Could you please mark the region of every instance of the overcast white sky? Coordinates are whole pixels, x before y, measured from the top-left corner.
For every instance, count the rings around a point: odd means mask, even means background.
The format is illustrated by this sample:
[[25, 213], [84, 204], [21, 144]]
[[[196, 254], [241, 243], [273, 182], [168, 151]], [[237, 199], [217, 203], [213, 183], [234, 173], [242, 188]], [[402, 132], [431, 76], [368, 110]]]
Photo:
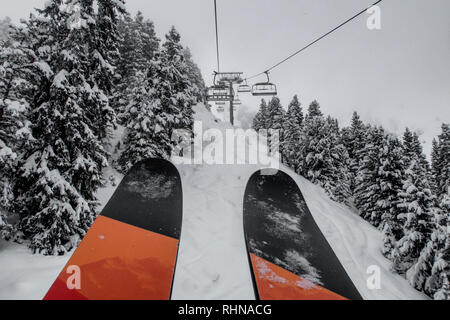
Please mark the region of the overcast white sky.
[[[442, 122], [450, 122], [450, 0], [384, 0], [380, 6], [382, 10], [382, 31], [371, 31], [366, 28], [366, 14], [271, 73], [271, 80], [277, 84], [282, 102], [286, 107], [292, 96], [297, 93], [305, 107], [315, 98], [321, 103], [324, 112], [338, 118], [343, 125], [348, 123], [354, 110], [358, 111], [365, 121], [382, 125], [393, 132], [401, 134], [406, 126], [423, 133], [423, 140], [427, 142], [427, 152], [429, 152], [431, 139], [439, 133]], [[375, 0], [218, 0], [221, 56], [222, 71], [241, 71], [249, 75], [262, 71], [334, 27]], [[127, 0], [127, 7], [133, 15], [138, 9], [155, 22], [158, 34], [162, 36], [174, 24], [182, 35], [184, 44], [189, 46], [208, 83], [212, 82], [211, 75], [216, 68], [213, 8], [213, 0]], [[15, 21], [27, 16], [36, 7], [42, 7], [46, 0], [0, 0], [0, 16], [10, 16]], [[259, 100], [242, 94], [241, 99], [246, 106], [256, 109]]]

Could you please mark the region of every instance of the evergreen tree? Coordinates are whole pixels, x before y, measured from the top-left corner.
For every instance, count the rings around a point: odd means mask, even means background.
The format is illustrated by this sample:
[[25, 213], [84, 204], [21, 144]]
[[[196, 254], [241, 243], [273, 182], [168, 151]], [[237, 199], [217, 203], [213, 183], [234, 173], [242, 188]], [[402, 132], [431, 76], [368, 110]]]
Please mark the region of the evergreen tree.
[[351, 130], [352, 143], [349, 154], [350, 158], [355, 160], [352, 162], [351, 169], [352, 173], [356, 175], [356, 171], [359, 165], [360, 159], [359, 155], [359, 151], [362, 150], [365, 144], [364, 139], [367, 128], [360, 119], [359, 115], [355, 112], [352, 117]]
[[437, 220], [437, 226], [435, 233], [435, 239], [438, 239], [437, 249], [430, 277], [427, 281], [426, 286], [427, 291], [433, 294], [434, 299], [439, 300], [450, 300], [450, 238], [449, 234], [450, 226], [450, 188], [447, 188], [447, 193], [443, 196], [441, 198], [440, 206], [442, 214]]
[[200, 69], [194, 61], [193, 61], [191, 52], [189, 48], [185, 48], [183, 51], [183, 55], [185, 59], [187, 66], [187, 73], [192, 82], [194, 86], [194, 94], [198, 102], [203, 102], [205, 96], [206, 90], [206, 86], [202, 75]]
[[415, 132], [413, 133], [412, 148], [412, 149], [414, 153], [414, 156], [418, 158], [420, 166], [426, 173], [428, 179], [430, 179], [430, 175], [431, 171], [430, 164], [427, 159], [425, 154], [424, 153], [422, 143], [420, 142], [420, 138], [418, 134]]
[[282, 145], [283, 153], [283, 162], [288, 166], [292, 168], [296, 171], [298, 170], [298, 159], [297, 152], [299, 148], [300, 138], [304, 118], [300, 102], [297, 95], [295, 95], [288, 108], [288, 111], [285, 116], [283, 127], [283, 147]]
[[310, 105], [308, 109], [308, 113], [307, 116], [312, 118], [315, 117], [319, 117], [324, 115], [320, 109], [320, 105], [315, 99]]
[[361, 159], [357, 173], [356, 180], [356, 187], [354, 192], [355, 198], [355, 205], [360, 212], [361, 216], [375, 226], [379, 226], [381, 222], [381, 216], [376, 210], [376, 204], [379, 198], [379, 185], [376, 183], [378, 170], [378, 153], [382, 146], [384, 134], [385, 134], [383, 128], [369, 127], [365, 141], [365, 147], [361, 149], [357, 152], [357, 156]]
[[364, 148], [365, 144], [365, 139], [367, 128], [361, 120], [359, 115], [355, 111], [352, 117], [351, 126], [348, 128], [344, 128], [341, 133], [342, 144], [346, 147], [349, 157], [349, 163], [348, 167], [350, 176], [350, 188], [352, 194], [356, 187], [356, 179], [360, 165], [361, 161], [360, 151]]
[[366, 146], [357, 153], [361, 160], [360, 165], [356, 179], [355, 198], [355, 205], [359, 210], [363, 218], [382, 230], [386, 228], [385, 233], [385, 245], [384, 252], [387, 256], [395, 246], [395, 241], [399, 240], [402, 236], [402, 227], [400, 222], [397, 218], [397, 195], [402, 187], [402, 153], [401, 144], [397, 138], [387, 135], [383, 128], [369, 127], [366, 139]]
[[[283, 153], [282, 147], [283, 143], [283, 123], [285, 112], [278, 97], [273, 97], [269, 103], [267, 107], [266, 114], [266, 124], [268, 132], [268, 141], [270, 148], [271, 155], [275, 151], [273, 150], [278, 150], [282, 155]], [[278, 131], [278, 143], [273, 139], [271, 135], [276, 134]], [[270, 129], [272, 130], [272, 134], [271, 133]]]
[[183, 49], [180, 43], [180, 37], [177, 31], [173, 28], [166, 36], [166, 40], [160, 53], [156, 53], [150, 65], [148, 73], [138, 75], [136, 83], [130, 86], [134, 88], [131, 96], [134, 97], [127, 107], [126, 111], [127, 117], [126, 126], [125, 149], [119, 161], [121, 171], [125, 172], [136, 163], [146, 158], [155, 157], [169, 158], [174, 146], [172, 139], [173, 130], [182, 129], [192, 134], [193, 116], [192, 105], [195, 101], [195, 86], [190, 82], [187, 74], [188, 70], [183, 54]]
[[433, 298], [441, 300], [446, 300], [450, 299], [450, 289], [449, 285], [450, 273], [450, 239], [448, 232], [450, 225], [450, 194], [448, 178], [449, 162], [449, 155], [448, 151], [449, 139], [449, 134], [448, 125], [444, 124], [442, 127], [442, 133], [439, 137], [438, 141], [434, 140], [433, 142], [431, 171], [433, 175], [433, 181], [434, 189], [438, 197], [438, 201], [439, 207], [435, 211], [431, 236], [416, 262], [407, 272], [407, 277], [410, 283], [417, 289], [426, 293]]
[[438, 192], [438, 181], [440, 169], [440, 155], [439, 144], [437, 140], [433, 138], [432, 144], [431, 161], [431, 170], [433, 187], [433, 191], [434, 191], [436, 195]]
[[449, 124], [442, 124], [442, 132], [439, 138], [438, 148], [437, 155], [434, 155], [435, 158], [433, 162], [433, 170], [435, 175], [437, 194], [440, 199], [447, 194], [448, 190], [450, 186], [450, 128]]
[[273, 97], [269, 103], [267, 107], [266, 118], [266, 125], [268, 129], [278, 130], [282, 130], [284, 117], [285, 112], [278, 97]]
[[448, 201], [447, 206], [444, 210], [437, 210], [434, 221], [434, 230], [427, 244], [421, 253], [417, 261], [407, 272], [407, 277], [411, 285], [417, 289], [424, 292], [430, 296], [440, 300], [446, 300], [450, 299], [450, 293], [448, 284], [450, 277], [450, 242], [448, 234], [448, 228], [450, 225], [449, 217], [450, 205], [450, 201]]
[[162, 93], [166, 101], [167, 107], [166, 111], [173, 116], [173, 125], [170, 124], [168, 128], [170, 136], [173, 129], [185, 129], [189, 131], [193, 131], [193, 111], [192, 107], [196, 102], [195, 94], [196, 88], [189, 78], [189, 70], [183, 52], [183, 47], [180, 42], [182, 37], [173, 26], [167, 35], [165, 36], [166, 40], [162, 46], [162, 52], [161, 56], [163, 76], [162, 78], [166, 86]]
[[416, 160], [415, 153], [413, 146], [413, 135], [409, 128], [406, 128], [403, 138], [403, 159], [405, 166], [409, 167], [412, 162]]
[[253, 122], [252, 128], [256, 131], [257, 131], [268, 128], [266, 124], [267, 112], [267, 104], [265, 100], [266, 99], [262, 99], [260, 105], [259, 111], [255, 116]]
[[15, 199], [14, 190], [16, 179], [16, 170], [19, 165], [22, 154], [28, 150], [33, 141], [28, 119], [30, 110], [29, 102], [34, 88], [35, 73], [45, 76], [48, 71], [48, 66], [43, 63], [36, 63], [34, 53], [25, 45], [29, 40], [26, 32], [18, 27], [9, 26], [9, 38], [0, 49], [0, 237], [9, 238], [14, 228], [7, 220], [8, 212], [14, 211], [14, 203]]
[[159, 43], [160, 41], [156, 35], [154, 23], [150, 20], [144, 18], [142, 12], [138, 11], [138, 12], [134, 20], [134, 27], [135, 31], [139, 38], [138, 45], [137, 47], [140, 51], [142, 55], [142, 59], [148, 64], [150, 63], [159, 49]]
[[133, 93], [137, 88], [133, 87], [138, 84], [138, 74], [146, 73], [150, 66], [151, 62], [155, 55], [159, 50], [159, 40], [156, 35], [153, 22], [145, 20], [141, 12], [138, 12], [134, 19], [127, 13], [119, 23], [119, 32], [121, 36], [119, 43], [119, 59], [117, 64], [116, 81], [114, 96], [114, 108], [118, 114], [120, 123], [124, 124], [128, 121], [127, 117], [129, 116], [126, 111], [130, 103], [134, 98]]
[[[140, 161], [151, 158], [163, 158], [168, 159], [172, 149], [171, 140], [166, 128], [170, 120], [170, 116], [164, 112], [164, 107], [158, 99], [158, 91], [159, 87], [152, 87], [151, 81], [157, 82], [155, 78], [150, 80], [146, 74], [138, 73], [137, 83], [133, 85], [133, 95], [134, 99], [130, 102], [126, 111], [129, 116], [126, 125], [126, 133], [124, 143], [125, 148], [119, 160], [120, 170], [124, 173], [128, 172], [131, 167]], [[158, 75], [162, 70], [152, 70], [152, 76]], [[157, 69], [162, 66], [155, 64], [153, 68]]]
[[391, 135], [385, 135], [383, 146], [379, 155], [379, 162], [377, 182], [379, 185], [380, 191], [379, 198], [376, 204], [376, 209], [381, 215], [380, 229], [384, 229], [385, 241], [384, 240], [383, 255], [390, 257], [395, 246], [393, 240], [398, 241], [403, 235], [402, 225], [398, 215], [399, 213], [397, 208], [398, 202], [398, 195], [402, 187], [403, 181], [403, 173], [402, 146], [399, 140], [395, 137]]
[[116, 125], [116, 114], [111, 105], [113, 100], [114, 87], [116, 66], [120, 59], [118, 46], [120, 38], [118, 25], [121, 15], [125, 13], [124, 0], [97, 0], [98, 8], [98, 13], [94, 14], [93, 4], [93, 0], [83, 0], [87, 2], [85, 9], [88, 15], [86, 21], [90, 28], [90, 37], [86, 37], [85, 41], [89, 41], [88, 49], [90, 52], [89, 61], [90, 63], [87, 81], [90, 87], [89, 93], [95, 101], [93, 104], [92, 113], [94, 117], [94, 134], [99, 137], [101, 141], [105, 141], [109, 136], [111, 129]]
[[394, 265], [394, 269], [401, 273], [403, 273], [410, 268], [415, 263], [430, 237], [432, 229], [432, 220], [434, 209], [435, 199], [428, 181], [427, 172], [423, 170], [418, 156], [415, 154], [409, 168], [405, 173], [405, 178], [402, 190], [398, 195], [398, 208], [401, 213], [397, 217], [402, 222], [404, 235], [398, 242], [393, 254]]
[[[299, 173], [312, 182], [321, 185], [331, 196], [335, 200], [345, 203], [350, 195], [349, 187], [348, 160], [348, 154], [345, 148], [340, 142], [339, 129], [335, 120], [330, 118], [326, 119], [322, 116], [317, 104], [314, 108], [314, 112], [310, 112], [305, 121], [301, 135], [300, 150], [297, 160], [299, 164]], [[313, 117], [312, 114], [319, 114]]]
[[[95, 218], [95, 192], [102, 183], [101, 170], [107, 165], [106, 153], [101, 145], [94, 128], [98, 119], [93, 112], [103, 106], [103, 97], [96, 94], [97, 84], [89, 83], [90, 64], [91, 24], [95, 19], [92, 15], [92, 3], [88, 1], [68, 3], [73, 5], [63, 9], [61, 0], [51, 0], [39, 13], [40, 17], [32, 17], [28, 24], [29, 31], [35, 38], [32, 44], [39, 63], [46, 63], [51, 70], [46, 77], [40, 77], [34, 97], [30, 106], [32, 111], [31, 118], [33, 136], [37, 140], [32, 149], [24, 158], [24, 164], [20, 170], [20, 180], [16, 186], [19, 196], [16, 209], [20, 216], [19, 230], [30, 240], [30, 247], [45, 254], [61, 254], [73, 248], [79, 238], [83, 236]], [[74, 15], [78, 20], [74, 24]]]

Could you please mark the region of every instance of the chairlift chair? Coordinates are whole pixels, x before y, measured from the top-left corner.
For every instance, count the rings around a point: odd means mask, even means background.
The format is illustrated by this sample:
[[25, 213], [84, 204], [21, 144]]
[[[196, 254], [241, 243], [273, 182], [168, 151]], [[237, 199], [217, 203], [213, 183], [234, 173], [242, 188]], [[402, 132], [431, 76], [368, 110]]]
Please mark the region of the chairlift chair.
[[277, 95], [277, 88], [275, 84], [271, 83], [270, 84], [270, 79], [267, 71], [265, 73], [267, 77], [267, 82], [257, 83], [253, 85], [252, 90], [252, 95], [255, 96], [273, 96]]
[[219, 101], [223, 101], [225, 102], [230, 100], [232, 96], [231, 97], [230, 90], [225, 86], [215, 85], [209, 88], [208, 87], [207, 97], [207, 101], [211, 101], [214, 102]]
[[247, 83], [247, 81], [245, 81], [245, 84], [242, 84], [238, 86], [238, 92], [241, 93], [250, 93], [252, 91], [250, 86]]
[[215, 74], [215, 78], [218, 77], [219, 79], [219, 83], [239, 83], [239, 84], [243, 82], [242, 77], [242, 72], [216, 72]]

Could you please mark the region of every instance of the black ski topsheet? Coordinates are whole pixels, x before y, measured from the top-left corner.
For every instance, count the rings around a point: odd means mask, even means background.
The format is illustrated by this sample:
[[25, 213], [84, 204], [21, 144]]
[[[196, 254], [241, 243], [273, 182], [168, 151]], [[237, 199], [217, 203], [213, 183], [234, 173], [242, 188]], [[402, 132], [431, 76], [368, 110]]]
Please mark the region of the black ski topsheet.
[[141, 162], [134, 166], [127, 174], [106, 206], [100, 215], [123, 222], [143, 229], [168, 236], [180, 240], [182, 221], [182, 208], [183, 202], [181, 180], [179, 173], [175, 166], [167, 160], [159, 159], [150, 159]]
[[[339, 296], [346, 299], [361, 300], [361, 296], [315, 222], [299, 188], [291, 177], [280, 171], [273, 174], [265, 175], [263, 170], [254, 174], [248, 182], [244, 200], [244, 228], [252, 274], [257, 298], [265, 300], [302, 299], [308, 300], [325, 299], [334, 299]], [[289, 289], [289, 278], [295, 279]], [[313, 294], [311, 290], [305, 290], [313, 288], [318, 289]]]
[[[101, 214], [96, 220], [71, 258], [45, 297], [45, 300], [170, 300], [180, 239], [182, 220], [182, 188], [180, 176], [174, 165], [163, 159], [149, 159], [141, 162], [134, 166], [124, 178]], [[79, 287], [71, 285], [71, 275], [74, 266], [78, 267], [80, 276]]]

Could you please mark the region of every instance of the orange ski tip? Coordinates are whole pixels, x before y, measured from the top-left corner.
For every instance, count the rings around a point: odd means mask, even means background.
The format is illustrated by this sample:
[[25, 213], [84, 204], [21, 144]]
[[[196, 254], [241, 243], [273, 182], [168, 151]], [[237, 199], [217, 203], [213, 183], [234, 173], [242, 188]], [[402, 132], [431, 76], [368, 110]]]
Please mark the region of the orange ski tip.
[[[45, 297], [46, 300], [79, 300], [83, 298], [91, 300], [170, 300], [171, 287], [178, 249], [178, 240], [114, 220], [103, 216], [99, 216]], [[79, 288], [69, 289], [71, 283], [76, 276], [73, 266], [80, 272]]]
[[349, 300], [309, 280], [300, 277], [268, 261], [253, 254], [250, 254], [252, 264], [260, 298], [262, 300]]

